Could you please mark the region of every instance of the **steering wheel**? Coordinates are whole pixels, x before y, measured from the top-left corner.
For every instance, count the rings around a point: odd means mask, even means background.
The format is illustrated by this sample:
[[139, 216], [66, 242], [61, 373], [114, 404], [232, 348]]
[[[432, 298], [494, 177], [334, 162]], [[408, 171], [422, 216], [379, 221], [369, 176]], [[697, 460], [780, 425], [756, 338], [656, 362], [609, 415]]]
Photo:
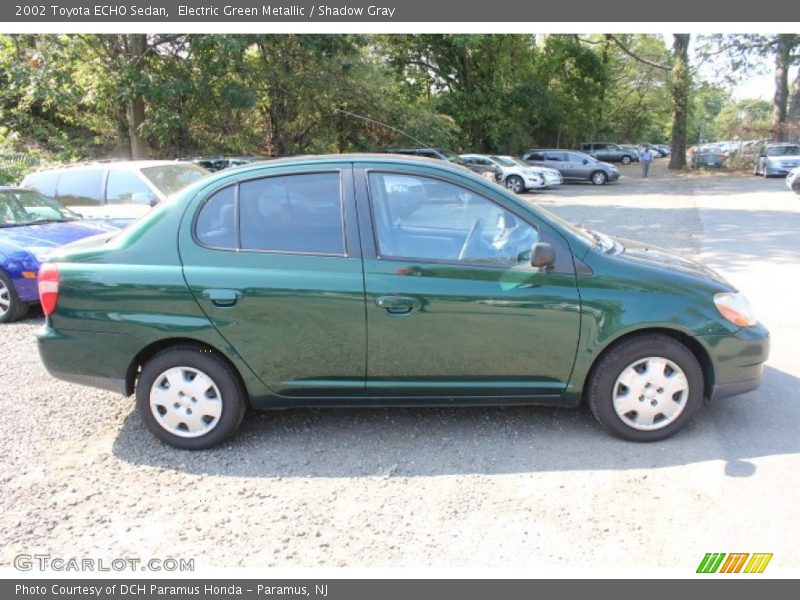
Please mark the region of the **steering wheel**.
[[458, 260], [463, 261], [477, 245], [484, 227], [484, 219], [478, 219], [473, 226], [466, 238], [458, 255]]

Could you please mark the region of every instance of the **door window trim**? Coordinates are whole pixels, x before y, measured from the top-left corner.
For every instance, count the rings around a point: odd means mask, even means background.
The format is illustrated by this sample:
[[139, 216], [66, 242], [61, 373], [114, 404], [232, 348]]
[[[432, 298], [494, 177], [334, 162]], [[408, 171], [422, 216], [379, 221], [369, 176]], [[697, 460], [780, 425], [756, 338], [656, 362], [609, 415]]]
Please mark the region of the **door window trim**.
[[[223, 252], [280, 255], [349, 258], [353, 257], [347, 233], [347, 214], [346, 205], [347, 201], [346, 184], [344, 173], [346, 169], [339, 168], [304, 171], [295, 171], [267, 174], [261, 174], [222, 184], [205, 193], [193, 216], [191, 224], [191, 233], [192, 241], [199, 247], [209, 250]], [[341, 230], [343, 245], [343, 253], [333, 253], [241, 248], [241, 224], [239, 214], [240, 184], [271, 178], [335, 173], [339, 175], [339, 190], [341, 221]], [[209, 199], [219, 192], [229, 187], [234, 187], [234, 241], [235, 247], [231, 248], [210, 246], [200, 241], [197, 236], [197, 223], [199, 216]]]

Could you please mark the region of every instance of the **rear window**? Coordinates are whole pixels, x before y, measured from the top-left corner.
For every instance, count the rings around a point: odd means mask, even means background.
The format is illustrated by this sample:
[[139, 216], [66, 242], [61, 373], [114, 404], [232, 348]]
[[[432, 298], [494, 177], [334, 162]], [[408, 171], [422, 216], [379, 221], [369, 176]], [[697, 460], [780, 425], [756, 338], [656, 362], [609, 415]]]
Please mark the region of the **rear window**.
[[66, 206], [75, 206], [98, 205], [102, 204], [102, 191], [104, 172], [103, 168], [80, 168], [76, 169], [65, 169], [61, 174], [56, 191], [56, 198]]
[[172, 165], [164, 165], [142, 168], [141, 171], [155, 186], [165, 197], [176, 192], [208, 174], [208, 171], [199, 166], [191, 164], [176, 164]]
[[255, 250], [317, 254], [345, 255], [343, 212], [339, 172], [331, 172], [270, 177], [241, 183], [239, 189], [239, 204], [241, 248], [245, 250]]
[[58, 171], [46, 171], [27, 175], [22, 181], [21, 186], [33, 189], [49, 197], [54, 197], [59, 173]]

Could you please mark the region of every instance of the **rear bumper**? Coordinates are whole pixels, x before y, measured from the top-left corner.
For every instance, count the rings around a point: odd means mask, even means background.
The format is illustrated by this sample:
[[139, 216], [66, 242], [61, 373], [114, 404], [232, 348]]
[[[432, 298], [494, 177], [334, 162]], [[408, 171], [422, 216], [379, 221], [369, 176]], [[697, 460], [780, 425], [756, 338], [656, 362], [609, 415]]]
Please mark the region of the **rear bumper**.
[[127, 395], [126, 384], [131, 366], [137, 354], [143, 346], [142, 342], [134, 336], [123, 334], [115, 334], [85, 331], [56, 330], [46, 325], [38, 332], [37, 343], [40, 357], [46, 369], [53, 377], [69, 382], [111, 391]]

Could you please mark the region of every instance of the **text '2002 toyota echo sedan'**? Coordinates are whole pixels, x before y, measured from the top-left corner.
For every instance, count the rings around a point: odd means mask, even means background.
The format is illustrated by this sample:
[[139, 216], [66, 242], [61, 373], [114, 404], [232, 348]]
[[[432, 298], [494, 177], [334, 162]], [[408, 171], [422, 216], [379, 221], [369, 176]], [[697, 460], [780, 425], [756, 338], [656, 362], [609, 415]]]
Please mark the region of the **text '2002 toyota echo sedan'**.
[[223, 171], [194, 183], [115, 236], [88, 239], [66, 247], [39, 271], [40, 296], [47, 318], [38, 338], [40, 354], [50, 374], [65, 380], [135, 395], [140, 414], [152, 434], [177, 448], [200, 449], [217, 445], [236, 431], [248, 406], [258, 409], [301, 406], [504, 404], [576, 405], [585, 397], [599, 422], [615, 435], [634, 441], [661, 440], [681, 429], [708, 398], [717, 399], [757, 388], [768, 353], [768, 332], [755, 318], [745, 298], [707, 267], [665, 251], [572, 226], [489, 181], [447, 163], [393, 155], [338, 155], [283, 159]]

